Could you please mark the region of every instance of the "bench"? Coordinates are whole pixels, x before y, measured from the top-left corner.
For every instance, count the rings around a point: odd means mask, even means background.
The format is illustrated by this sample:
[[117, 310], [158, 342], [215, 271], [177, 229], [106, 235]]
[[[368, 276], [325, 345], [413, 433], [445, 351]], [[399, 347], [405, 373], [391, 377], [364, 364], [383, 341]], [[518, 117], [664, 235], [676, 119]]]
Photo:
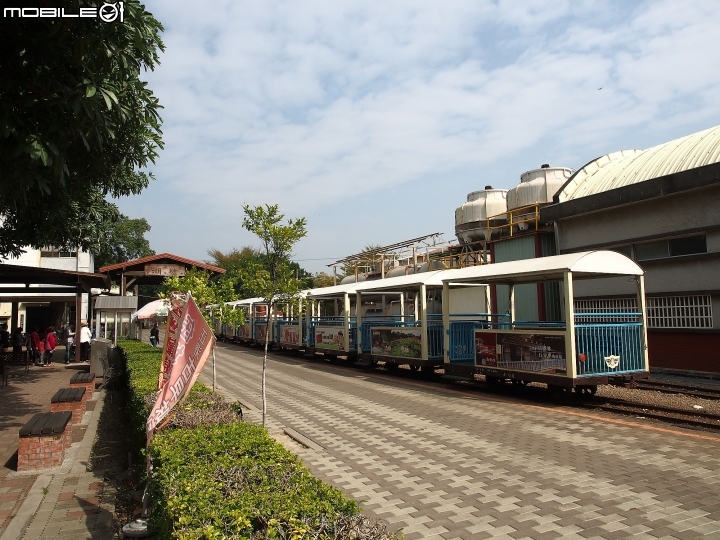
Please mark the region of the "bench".
[[72, 425], [70, 421], [73, 414], [69, 411], [62, 412], [37, 413], [19, 430], [18, 472], [31, 471], [61, 466], [63, 462], [65, 449], [70, 447], [72, 436]]
[[67, 388], [59, 390], [55, 393], [51, 399], [51, 412], [57, 412], [68, 411], [72, 413], [71, 423], [75, 424], [80, 422], [86, 410], [86, 400], [84, 399], [86, 392], [85, 386], [75, 388]]
[[95, 373], [90, 373], [79, 372], [71, 377], [70, 384], [70, 388], [79, 388], [81, 387], [86, 389], [85, 398], [86, 401], [92, 399], [95, 388]]

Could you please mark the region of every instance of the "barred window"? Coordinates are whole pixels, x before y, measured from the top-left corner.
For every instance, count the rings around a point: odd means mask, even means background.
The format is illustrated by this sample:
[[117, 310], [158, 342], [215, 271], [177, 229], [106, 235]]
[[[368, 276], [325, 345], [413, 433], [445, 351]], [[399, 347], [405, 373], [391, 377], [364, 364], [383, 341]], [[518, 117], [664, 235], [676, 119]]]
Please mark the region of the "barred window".
[[[635, 321], [637, 317], [633, 315], [621, 315], [619, 314], [637, 313], [638, 310], [636, 298], [632, 297], [628, 298], [601, 299], [585, 300], [575, 300], [574, 304], [576, 316], [576, 323], [609, 323]], [[596, 316], [584, 316], [587, 314], [599, 314]], [[577, 317], [578, 314], [583, 316]]]
[[691, 296], [648, 297], [647, 304], [648, 328], [713, 328], [711, 295], [698, 295]]
[[[647, 319], [647, 327], [658, 329], [685, 328], [713, 328], [711, 295], [692, 295], [689, 296], [646, 297]], [[580, 316], [575, 318], [577, 323], [608, 323], [629, 321], [631, 317], [618, 315], [614, 316], [609, 314], [636, 312], [638, 308], [636, 298], [628, 298], [575, 300], [575, 314], [604, 314], [593, 317]]]

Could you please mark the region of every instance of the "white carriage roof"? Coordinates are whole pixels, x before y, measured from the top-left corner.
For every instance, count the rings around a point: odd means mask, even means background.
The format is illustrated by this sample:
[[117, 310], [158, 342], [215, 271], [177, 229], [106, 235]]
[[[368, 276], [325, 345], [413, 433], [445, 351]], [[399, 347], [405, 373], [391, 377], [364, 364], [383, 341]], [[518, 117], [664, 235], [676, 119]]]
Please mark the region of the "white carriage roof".
[[367, 281], [356, 284], [355, 292], [396, 291], [411, 289], [416, 289], [421, 285], [442, 287], [442, 270], [436, 270], [434, 271], [400, 276], [378, 280]]
[[468, 282], [491, 283], [529, 283], [543, 281], [562, 281], [565, 271], [571, 271], [574, 279], [584, 279], [619, 276], [634, 276], [643, 275], [643, 270], [634, 261], [619, 253], [612, 251], [588, 251], [554, 256], [505, 262], [443, 271], [441, 278], [443, 282], [457, 283]]
[[306, 291], [306, 296], [315, 298], [338, 297], [343, 297], [345, 293], [353, 293], [355, 290], [362, 282], [360, 283], [350, 283], [320, 288], [311, 289]]
[[720, 162], [720, 125], [644, 150], [626, 150], [614, 152], [595, 159], [577, 171], [556, 195], [557, 199], [561, 203], [656, 178]]
[[251, 304], [266, 303], [264, 298], [257, 297], [255, 298], [245, 299], [228, 302], [225, 304], [232, 306], [246, 306]]

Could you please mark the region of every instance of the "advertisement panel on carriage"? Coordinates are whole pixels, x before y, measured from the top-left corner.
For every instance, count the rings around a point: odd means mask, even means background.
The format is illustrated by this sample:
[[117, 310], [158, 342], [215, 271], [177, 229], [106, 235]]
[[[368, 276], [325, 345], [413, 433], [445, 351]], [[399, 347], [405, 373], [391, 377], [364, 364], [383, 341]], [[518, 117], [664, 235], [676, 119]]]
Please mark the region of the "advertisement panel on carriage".
[[371, 328], [371, 353], [376, 355], [406, 358], [422, 358], [421, 339], [421, 328], [378, 327]]
[[[344, 351], [344, 340], [345, 330], [343, 327], [335, 326], [316, 326], [314, 331], [315, 335], [315, 347], [321, 349]], [[351, 335], [349, 343], [351, 350], [355, 349], [355, 341]]]
[[560, 334], [505, 333], [501, 332], [497, 333], [484, 331], [475, 331], [476, 365], [481, 366], [495, 367], [503, 369], [558, 375], [567, 375], [566, 362], [565, 336]]
[[289, 325], [283, 325], [280, 329], [280, 341], [282, 344], [293, 345], [300, 345], [300, 335], [298, 327]]
[[237, 338], [242, 339], [248, 340], [252, 338], [252, 327], [250, 323], [246, 323], [238, 327], [235, 334]]
[[260, 323], [256, 324], [255, 337], [256, 341], [260, 343], [265, 343], [268, 330], [267, 324], [265, 321]]

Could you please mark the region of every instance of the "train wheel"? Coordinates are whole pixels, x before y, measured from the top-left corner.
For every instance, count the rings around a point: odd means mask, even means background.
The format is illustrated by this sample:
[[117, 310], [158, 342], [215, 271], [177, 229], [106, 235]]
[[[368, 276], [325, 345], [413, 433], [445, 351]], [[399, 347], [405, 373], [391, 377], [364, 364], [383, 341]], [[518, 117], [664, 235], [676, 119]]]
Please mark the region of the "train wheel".
[[399, 365], [398, 364], [386, 362], [385, 365], [386, 369], [390, 372], [394, 373], [398, 371], [399, 367]]
[[495, 377], [486, 376], [486, 383], [490, 386], [496, 387], [504, 384], [504, 380], [499, 378]]
[[415, 365], [411, 365], [409, 366], [411, 371], [415, 372], [419, 371], [420, 367], [421, 366]]
[[526, 381], [514, 379], [512, 381], [512, 385], [520, 387], [521, 386], [527, 386], [528, 382]]

